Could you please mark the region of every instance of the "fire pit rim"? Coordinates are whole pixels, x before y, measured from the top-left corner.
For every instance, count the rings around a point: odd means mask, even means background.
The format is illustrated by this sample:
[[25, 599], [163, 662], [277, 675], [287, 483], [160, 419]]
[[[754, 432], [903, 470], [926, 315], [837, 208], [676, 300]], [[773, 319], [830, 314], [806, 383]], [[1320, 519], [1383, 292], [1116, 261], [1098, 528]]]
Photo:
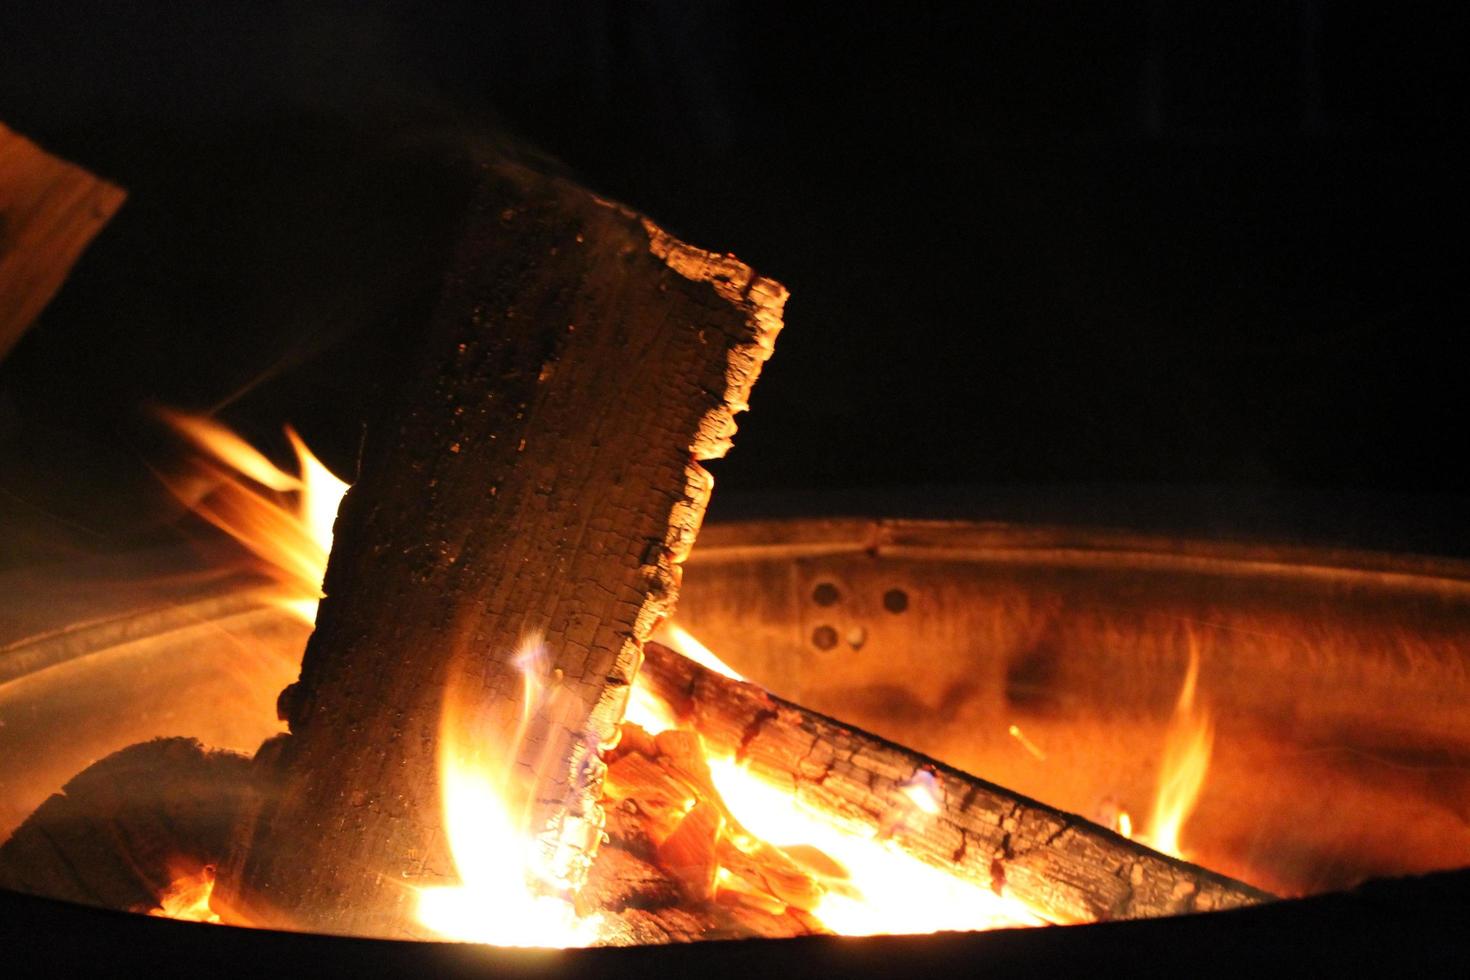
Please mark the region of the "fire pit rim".
[[1116, 527], [967, 520], [938, 520], [903, 518], [796, 517], [711, 523], [704, 528], [689, 561], [691, 565], [739, 561], [865, 553], [877, 558], [943, 558], [950, 561], [1128, 567], [1210, 574], [1249, 574], [1326, 579], [1384, 586], [1422, 586], [1432, 581], [1451, 589], [1470, 591], [1470, 561], [1420, 554], [1249, 539], [1221, 540], [1198, 536], [1149, 533]]

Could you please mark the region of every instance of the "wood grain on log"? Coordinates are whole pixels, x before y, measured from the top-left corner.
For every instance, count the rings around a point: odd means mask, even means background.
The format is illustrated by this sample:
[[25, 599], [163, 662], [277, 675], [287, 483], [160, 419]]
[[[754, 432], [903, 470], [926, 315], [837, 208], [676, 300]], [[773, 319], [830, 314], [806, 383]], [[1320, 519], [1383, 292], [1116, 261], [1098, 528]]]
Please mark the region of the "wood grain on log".
[[74, 165], [48, 154], [0, 123], [0, 361], [4, 357], [62, 285], [70, 269], [90, 241], [112, 217], [126, 196], [123, 190]]
[[[757, 686], [725, 678], [655, 643], [649, 643], [640, 679], [717, 752], [736, 756], [757, 773], [791, 789], [797, 798], [862, 832], [885, 835], [915, 857], [1020, 900], [1050, 922], [1071, 923], [1139, 918], [1231, 908], [1271, 900], [1268, 893], [1149, 849], [1076, 815], [1062, 812], [770, 695]], [[937, 815], [914, 815], [905, 802], [904, 788], [921, 782], [938, 807]]]
[[[338, 933], [417, 936], [411, 885], [454, 881], [443, 830], [437, 765], [443, 710], [452, 700], [464, 734], [483, 746], [508, 747], [523, 724], [527, 733], [506, 763], [536, 777], [531, 825], [556, 880], [574, 892], [602, 834], [600, 748], [613, 740], [647, 635], [668, 612], [710, 492], [711, 479], [696, 461], [722, 456], [778, 328], [786, 290], [733, 259], [684, 246], [639, 216], [558, 179], [499, 164], [488, 168], [434, 316], [393, 412], [367, 435], [359, 476], [339, 514], [316, 632], [308, 645], [299, 682], [282, 694], [281, 707], [292, 733], [259, 760], [273, 791], [251, 819], [215, 893], [221, 905], [255, 922]], [[547, 694], [527, 726], [517, 717], [524, 681], [516, 653], [532, 645]]]

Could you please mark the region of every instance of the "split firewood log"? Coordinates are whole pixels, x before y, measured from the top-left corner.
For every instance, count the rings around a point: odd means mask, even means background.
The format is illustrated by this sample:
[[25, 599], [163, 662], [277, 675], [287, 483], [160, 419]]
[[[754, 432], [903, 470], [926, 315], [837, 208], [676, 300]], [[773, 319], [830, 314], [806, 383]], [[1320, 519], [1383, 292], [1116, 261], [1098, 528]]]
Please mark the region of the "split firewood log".
[[123, 190], [77, 166], [52, 156], [0, 123], [0, 361], [7, 354], [62, 285], [76, 259], [121, 206], [126, 195]]
[[[439, 767], [446, 707], [457, 711], [456, 730], [519, 774], [544, 886], [574, 894], [603, 834], [601, 750], [614, 740], [646, 638], [670, 608], [712, 484], [698, 461], [722, 455], [781, 322], [785, 290], [734, 259], [685, 246], [636, 213], [602, 200], [570, 182], [500, 163], [487, 167], [436, 310], [392, 409], [368, 430], [358, 477], [340, 511], [318, 619], [297, 682], [280, 699], [291, 733], [263, 749], [258, 759], [266, 792], [248, 819], [216, 893], [217, 906], [250, 922], [338, 933], [420, 937], [411, 886], [449, 883], [455, 876], [441, 815]], [[529, 671], [537, 693], [528, 718], [520, 715]]]
[[725, 871], [719, 893], [728, 893], [728, 900], [781, 914], [790, 908], [810, 913], [825, 893], [818, 874], [745, 829], [724, 802], [710, 775], [703, 740], [696, 732], [671, 730], [652, 737], [636, 725], [624, 723], [622, 740], [611, 757], [604, 792], [607, 801], [636, 816], [644, 835], [652, 842], [652, 860], [682, 884], [687, 898], [698, 901], [716, 898], [717, 871]]
[[[1105, 921], [1227, 909], [1272, 900], [1271, 894], [1152, 850], [1074, 814], [1065, 813], [771, 695], [755, 685], [726, 678], [658, 644], [649, 643], [640, 680], [717, 753], [734, 757], [816, 809], [894, 843], [923, 861], [1020, 900], [1045, 919], [1058, 923]], [[927, 812], [916, 812], [914, 794], [922, 794]]]

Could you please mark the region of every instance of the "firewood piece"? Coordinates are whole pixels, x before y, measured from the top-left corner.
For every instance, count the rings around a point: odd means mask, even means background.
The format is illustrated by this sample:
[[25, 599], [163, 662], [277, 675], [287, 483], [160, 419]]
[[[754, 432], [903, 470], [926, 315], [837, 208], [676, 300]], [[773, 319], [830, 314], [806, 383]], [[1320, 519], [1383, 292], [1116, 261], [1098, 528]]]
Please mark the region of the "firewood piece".
[[[300, 679], [280, 699], [291, 733], [268, 771], [277, 790], [254, 817], [221, 877], [216, 903], [260, 923], [338, 933], [409, 937], [427, 934], [414, 920], [414, 885], [435, 885], [455, 878], [443, 828], [437, 767], [444, 705], [452, 700], [479, 744], [506, 749], [512, 763], [537, 774], [532, 825], [547, 873], [569, 892], [581, 882], [601, 834], [601, 749], [614, 739], [646, 637], [668, 612], [711, 487], [697, 461], [722, 456], [778, 329], [786, 290], [733, 259], [684, 246], [639, 216], [565, 181], [498, 163], [487, 168], [438, 306], [392, 416], [368, 431], [358, 478], [339, 513], [316, 631], [306, 650]], [[529, 637], [538, 641], [546, 696], [521, 743], [513, 745], [524, 678], [516, 656]]]
[[602, 943], [609, 945], [641, 945], [708, 940], [756, 938], [784, 938], [827, 933], [820, 923], [800, 911], [738, 900], [726, 891], [715, 901], [691, 901], [664, 871], [624, 846], [615, 831], [600, 851], [579, 901], [602, 918]]
[[643, 835], [648, 825], [633, 805], [610, 806], [607, 825], [610, 841], [601, 848], [577, 903], [584, 914], [598, 914], [604, 922], [600, 931], [606, 944], [617, 945], [697, 941], [706, 939], [771, 938], [824, 934], [828, 931], [810, 915], [759, 894], [735, 892], [723, 887], [715, 901], [693, 901], [668, 872], [654, 863], [654, 845]]
[[0, 887], [117, 910], [149, 911], [172, 883], [216, 863], [227, 850], [229, 839], [249, 792], [250, 760], [234, 753], [207, 750], [191, 739], [167, 738], [129, 746], [88, 767], [47, 800], [0, 846]]
[[655, 855], [658, 865], [672, 875], [679, 884], [686, 898], [696, 901], [708, 901], [714, 898], [716, 875], [719, 868], [719, 845], [724, 828], [724, 820], [718, 807], [709, 801], [700, 800], [686, 813], [672, 833], [657, 845]]
[[747, 883], [748, 887], [761, 894], [767, 895], [787, 907], [810, 912], [825, 892], [811, 874], [804, 870], [781, 849], [750, 837], [747, 847], [740, 846], [728, 836], [721, 840], [718, 855], [719, 864], [728, 871], [733, 878]]
[[81, 168], [56, 158], [0, 123], [0, 361], [7, 354], [62, 285], [74, 262], [120, 207], [126, 192]]
[[[1075, 815], [1062, 812], [775, 697], [756, 686], [723, 677], [659, 645], [649, 643], [640, 682], [663, 699], [717, 751], [734, 755], [757, 773], [789, 788], [798, 798], [848, 824], [889, 838], [915, 857], [1022, 901], [1050, 922], [1071, 923], [1138, 918], [1239, 907], [1270, 900], [1274, 897], [1253, 887], [1158, 853]], [[930, 789], [938, 814], [916, 813], [903, 789], [920, 781]]]
[[[735, 818], [714, 785], [705, 758], [704, 744], [696, 732], [669, 730], [652, 739], [636, 725], [624, 723], [623, 736], [604, 783], [605, 799], [614, 804], [625, 841], [646, 839], [651, 860], [683, 882], [690, 897], [707, 898], [713, 894], [715, 869], [724, 868], [730, 878], [720, 889], [751, 900], [747, 904], [779, 916], [791, 907], [804, 912], [813, 910], [825, 891], [812, 874], [781, 849], [752, 836]], [[712, 822], [711, 815], [717, 815], [719, 832], [712, 837], [708, 853], [692, 845], [706, 840], [704, 832]], [[686, 830], [684, 824], [698, 812], [703, 816]]]

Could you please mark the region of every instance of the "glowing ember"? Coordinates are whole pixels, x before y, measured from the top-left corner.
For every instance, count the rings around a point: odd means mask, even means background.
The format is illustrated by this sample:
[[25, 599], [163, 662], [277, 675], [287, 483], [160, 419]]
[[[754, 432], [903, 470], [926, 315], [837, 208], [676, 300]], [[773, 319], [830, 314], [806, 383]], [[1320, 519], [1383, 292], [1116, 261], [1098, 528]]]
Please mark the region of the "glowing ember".
[[149, 910], [149, 915], [180, 920], [218, 924], [221, 918], [209, 908], [215, 882], [215, 867], [206, 866], [197, 872], [178, 876], [158, 897], [159, 907]]
[[1008, 729], [1008, 734], [1013, 738], [1034, 757], [1039, 761], [1046, 761], [1046, 754], [1026, 736], [1020, 727], [1015, 724], [1011, 724]]
[[[765, 843], [802, 857], [803, 866], [825, 865], [828, 873], [820, 876], [826, 888], [811, 913], [827, 928], [840, 935], [918, 934], [949, 930], [976, 930], [1045, 924], [1020, 903], [912, 857], [871, 827], [850, 827], [802, 802], [790, 789], [766, 780], [730, 758], [710, 756], [706, 758], [714, 785], [727, 808], [744, 829]], [[933, 774], [921, 769], [903, 786], [886, 823], [891, 827], [902, 821], [920, 821], [940, 811]], [[656, 696], [635, 683], [627, 719], [654, 734], [677, 727], [672, 710]], [[740, 882], [724, 868], [716, 876], [718, 888], [740, 890]]]
[[996, 896], [992, 891], [917, 860], [890, 843], [841, 826], [827, 816], [809, 809], [788, 791], [757, 776], [730, 759], [709, 759], [713, 779], [727, 805], [748, 830], [770, 843], [788, 849], [806, 848], [818, 850], [845, 870], [847, 889], [829, 889], [812, 912], [829, 929], [841, 935], [918, 934], [949, 930], [976, 930], [1044, 924], [1017, 902]]

